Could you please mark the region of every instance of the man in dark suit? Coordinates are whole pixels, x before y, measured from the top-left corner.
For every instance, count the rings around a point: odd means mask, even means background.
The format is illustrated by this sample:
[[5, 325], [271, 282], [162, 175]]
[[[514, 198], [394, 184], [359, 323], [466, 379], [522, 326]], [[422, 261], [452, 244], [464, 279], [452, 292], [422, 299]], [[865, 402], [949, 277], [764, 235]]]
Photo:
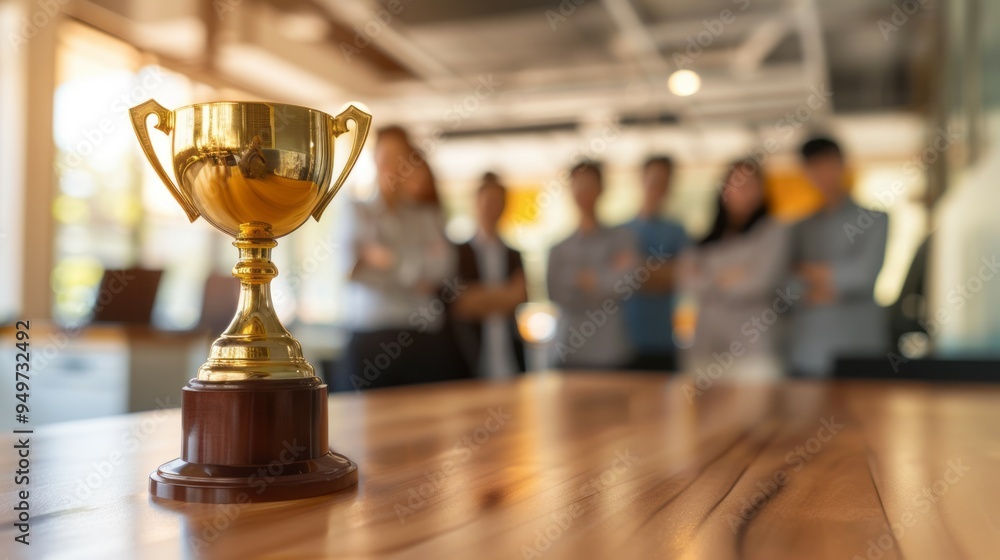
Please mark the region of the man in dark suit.
[[514, 309], [527, 299], [525, 278], [520, 254], [506, 245], [498, 236], [498, 224], [506, 204], [506, 190], [494, 173], [486, 173], [477, 193], [476, 206], [479, 229], [472, 239], [458, 247], [459, 279], [464, 288], [452, 308], [455, 336], [471, 371], [480, 377], [496, 379], [510, 377], [525, 370], [523, 343], [519, 337], [514, 319]]

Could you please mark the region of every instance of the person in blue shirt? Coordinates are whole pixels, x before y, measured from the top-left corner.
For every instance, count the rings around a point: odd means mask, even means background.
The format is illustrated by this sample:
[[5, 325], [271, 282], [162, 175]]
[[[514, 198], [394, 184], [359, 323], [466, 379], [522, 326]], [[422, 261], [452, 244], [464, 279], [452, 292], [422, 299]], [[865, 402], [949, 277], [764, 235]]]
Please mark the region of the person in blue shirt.
[[672, 325], [674, 308], [673, 279], [674, 257], [690, 243], [682, 225], [662, 216], [663, 204], [668, 194], [674, 168], [674, 162], [668, 156], [652, 156], [644, 164], [642, 174], [643, 201], [637, 217], [625, 226], [633, 231], [638, 244], [637, 249], [640, 264], [647, 262], [658, 264], [650, 267], [649, 274], [641, 276], [648, 278], [634, 295], [624, 305], [628, 334], [636, 353], [631, 369], [662, 371], [676, 370], [676, 346], [674, 342]]

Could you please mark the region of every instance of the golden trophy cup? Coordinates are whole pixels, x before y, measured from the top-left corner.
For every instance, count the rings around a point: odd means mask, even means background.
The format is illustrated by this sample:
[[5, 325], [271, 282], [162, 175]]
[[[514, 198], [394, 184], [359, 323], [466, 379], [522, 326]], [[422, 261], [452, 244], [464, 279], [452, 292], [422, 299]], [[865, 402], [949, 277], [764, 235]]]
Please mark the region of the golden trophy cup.
[[[302, 355], [301, 346], [281, 324], [273, 308], [269, 283], [279, 272], [269, 257], [277, 239], [299, 228], [311, 215], [318, 221], [357, 160], [370, 128], [371, 116], [351, 105], [336, 117], [305, 107], [263, 102], [216, 102], [191, 105], [170, 111], [151, 99], [129, 110], [134, 128], [148, 161], [192, 222], [200, 217], [233, 238], [240, 257], [232, 272], [241, 283], [238, 309], [229, 327], [212, 345], [209, 358], [182, 392], [183, 439], [181, 457], [160, 466], [150, 477], [150, 495], [189, 502], [243, 503], [304, 498], [334, 492], [357, 484], [357, 464], [328, 448], [327, 389]], [[146, 123], [150, 114], [157, 117], [155, 128], [172, 137], [174, 184], [154, 152]], [[348, 131], [348, 121], [354, 121], [352, 149], [339, 176], [332, 182], [335, 138]]]

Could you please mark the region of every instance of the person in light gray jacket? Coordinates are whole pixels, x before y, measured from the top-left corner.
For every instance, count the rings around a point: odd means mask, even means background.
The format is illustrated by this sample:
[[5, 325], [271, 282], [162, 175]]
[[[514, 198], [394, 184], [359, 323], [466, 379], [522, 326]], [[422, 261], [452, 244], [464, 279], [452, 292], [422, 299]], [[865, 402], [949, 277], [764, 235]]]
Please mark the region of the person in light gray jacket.
[[832, 374], [836, 357], [884, 355], [888, 347], [888, 326], [885, 311], [873, 299], [875, 282], [883, 264], [888, 228], [888, 216], [883, 213], [862, 208], [850, 200], [844, 184], [845, 169], [843, 153], [835, 142], [826, 138], [816, 138], [805, 143], [801, 151], [807, 176], [823, 196], [824, 204], [818, 212], [793, 226], [792, 266], [796, 278], [804, 293], [803, 301], [796, 305], [790, 317], [788, 355], [789, 366], [796, 376], [821, 377]]
[[787, 286], [789, 241], [786, 227], [769, 216], [763, 178], [759, 165], [750, 159], [731, 164], [722, 184], [717, 201], [717, 214], [710, 232], [698, 245], [681, 255], [679, 283], [682, 295], [697, 308], [693, 342], [684, 354], [684, 368], [699, 384], [709, 379], [752, 380], [776, 379], [783, 374], [779, 350], [780, 315], [788, 311], [797, 297]]
[[570, 170], [571, 190], [580, 215], [580, 224], [573, 234], [553, 247], [549, 253], [547, 284], [550, 299], [559, 306], [561, 313], [558, 338], [554, 346], [557, 367], [569, 369], [625, 369], [633, 357], [633, 351], [629, 341], [621, 305], [633, 296], [634, 290], [627, 282], [628, 275], [636, 273], [635, 239], [631, 231], [622, 227], [604, 227], [596, 217], [596, 204], [603, 190], [601, 167], [597, 162], [581, 162]]

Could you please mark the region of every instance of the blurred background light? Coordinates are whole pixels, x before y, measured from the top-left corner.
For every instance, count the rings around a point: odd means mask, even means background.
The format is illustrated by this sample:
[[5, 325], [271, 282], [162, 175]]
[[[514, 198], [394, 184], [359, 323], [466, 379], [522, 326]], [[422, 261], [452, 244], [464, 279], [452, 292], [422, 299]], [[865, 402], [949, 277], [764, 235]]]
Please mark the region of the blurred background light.
[[684, 69], [673, 72], [668, 79], [668, 86], [671, 92], [676, 95], [684, 97], [693, 95], [699, 91], [701, 87], [701, 77], [695, 72], [691, 70]]
[[528, 302], [517, 307], [516, 314], [518, 332], [526, 342], [537, 344], [544, 344], [551, 341], [556, 333], [558, 321], [556, 308], [552, 304], [540, 302]]

